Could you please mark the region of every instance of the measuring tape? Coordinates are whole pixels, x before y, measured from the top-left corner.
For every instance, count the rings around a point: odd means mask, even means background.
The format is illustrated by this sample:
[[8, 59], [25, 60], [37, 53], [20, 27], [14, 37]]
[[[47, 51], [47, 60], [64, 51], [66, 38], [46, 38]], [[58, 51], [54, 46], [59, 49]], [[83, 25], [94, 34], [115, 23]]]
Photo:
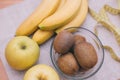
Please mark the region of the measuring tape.
[[[103, 9], [102, 7], [101, 10], [100, 9], [99, 13], [97, 13], [89, 7], [89, 12], [92, 17], [97, 21], [97, 24], [94, 29], [95, 34], [98, 36], [98, 33], [96, 28], [98, 24], [101, 24], [107, 29], [113, 33], [115, 37], [118, 44], [120, 45], [120, 28], [117, 27], [113, 24], [112, 23], [106, 13], [107, 12], [111, 13], [112, 14], [116, 15], [120, 14], [120, 0], [118, 0], [119, 9], [112, 8], [112, 7], [108, 5], [104, 5]], [[112, 48], [112, 47], [104, 45], [104, 49], [108, 50], [109, 51], [112, 58], [117, 61], [120, 62], [120, 59], [116, 54]]]

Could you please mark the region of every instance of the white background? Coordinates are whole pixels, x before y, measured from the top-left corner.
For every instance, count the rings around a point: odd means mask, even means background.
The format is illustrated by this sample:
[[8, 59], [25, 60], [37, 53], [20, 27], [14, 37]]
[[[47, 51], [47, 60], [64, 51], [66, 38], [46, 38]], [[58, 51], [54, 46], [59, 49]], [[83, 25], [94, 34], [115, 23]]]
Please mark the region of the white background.
[[[24, 1], [20, 3], [9, 7], [10, 8], [5, 8], [0, 10], [0, 57], [1, 57], [7, 72], [8, 76], [9, 76], [9, 80], [23, 80], [24, 72], [26, 71], [17, 71], [11, 68], [8, 64], [5, 58], [4, 53], [5, 47], [7, 43], [10, 39], [14, 37], [15, 32], [18, 26], [22, 23], [24, 19], [30, 15], [41, 1], [42, 0], [24, 0]], [[101, 68], [95, 75], [88, 79], [86, 80], [116, 80], [120, 79], [120, 63], [117, 62], [113, 60], [107, 51], [105, 51], [105, 59], [103, 64]], [[120, 48], [116, 42], [116, 41], [113, 34], [104, 28], [105, 27], [99, 26], [98, 31], [99, 29], [99, 37], [103, 44], [106, 44], [112, 46], [118, 56], [120, 56]], [[53, 66], [52, 65], [50, 58], [50, 46], [52, 39], [51, 39], [44, 44], [40, 46], [41, 54], [38, 62], [37, 63], [41, 64], [41, 63], [49, 65]], [[118, 8], [118, 5], [116, 0], [89, 0], [89, 6], [93, 9], [98, 12], [103, 6], [104, 4], [108, 4], [112, 6], [113, 7]], [[92, 19], [92, 18], [88, 13], [86, 20], [82, 26], [92, 31], [96, 23], [96, 21]], [[120, 16], [118, 15], [110, 15], [108, 12], [109, 17], [113, 24], [114, 24], [118, 27], [120, 27]]]

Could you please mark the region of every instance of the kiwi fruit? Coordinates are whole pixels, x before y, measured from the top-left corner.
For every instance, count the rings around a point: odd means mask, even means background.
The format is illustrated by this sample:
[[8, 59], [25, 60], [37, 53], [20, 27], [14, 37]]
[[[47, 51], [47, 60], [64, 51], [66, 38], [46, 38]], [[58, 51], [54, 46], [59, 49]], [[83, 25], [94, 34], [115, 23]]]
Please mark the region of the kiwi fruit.
[[74, 43], [74, 38], [73, 34], [67, 31], [68, 30], [64, 30], [59, 33], [58, 34], [55, 38], [53, 44], [54, 48], [57, 53], [62, 54], [67, 53]]
[[81, 42], [85, 42], [86, 40], [86, 38], [81, 35], [74, 35], [74, 37], [75, 45], [80, 43]]
[[79, 71], [79, 66], [77, 62], [77, 61], [74, 56], [71, 52], [69, 52], [65, 54], [60, 56], [57, 61], [58, 66], [62, 72], [63, 72], [68, 75], [73, 75], [77, 72]]
[[96, 51], [92, 44], [88, 42], [82, 42], [79, 44], [75, 45], [74, 50], [74, 54], [78, 62], [83, 69], [87, 70], [93, 68], [96, 64], [98, 60], [97, 56]]

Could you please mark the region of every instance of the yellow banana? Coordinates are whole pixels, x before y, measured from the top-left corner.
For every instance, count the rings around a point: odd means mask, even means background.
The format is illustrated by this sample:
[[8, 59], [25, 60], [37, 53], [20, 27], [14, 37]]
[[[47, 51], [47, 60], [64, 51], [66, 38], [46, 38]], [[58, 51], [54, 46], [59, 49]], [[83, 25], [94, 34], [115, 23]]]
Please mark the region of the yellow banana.
[[56, 11], [57, 11], [61, 8], [63, 7], [63, 6], [66, 2], [66, 0], [60, 0], [60, 3]]
[[66, 2], [62, 8], [61, 8], [52, 15], [42, 21], [39, 25], [40, 29], [43, 30], [56, 30], [54, 29], [58, 28], [63, 25], [66, 24], [72, 20], [76, 15], [79, 9], [81, 4], [81, 0], [66, 0]]
[[[34, 34], [32, 38], [32, 39], [38, 43], [39, 45], [45, 42], [54, 35], [54, 31], [45, 31], [38, 29]], [[64, 4], [66, 1], [67, 0], [61, 0], [60, 4], [56, 11], [60, 9]]]
[[26, 36], [31, 34], [38, 28], [38, 24], [45, 18], [49, 16], [56, 11], [57, 7], [59, 6], [60, 0], [42, 0], [41, 4], [40, 4], [34, 12], [21, 24], [16, 31], [16, 35], [18, 36], [22, 35], [26, 35]]
[[79, 11], [74, 19], [69, 23], [60, 28], [59, 28], [54, 32], [58, 33], [65, 29], [70, 28], [72, 28], [68, 30], [71, 32], [73, 32], [77, 29], [73, 28], [70, 27], [74, 27], [80, 27], [80, 26], [84, 21], [86, 18], [88, 11], [88, 1], [86, 0], [82, 0], [80, 9], [79, 10]]
[[39, 45], [43, 43], [53, 36], [54, 32], [52, 31], [44, 31], [39, 29], [39, 30], [36, 31], [32, 38], [32, 39], [38, 43]]

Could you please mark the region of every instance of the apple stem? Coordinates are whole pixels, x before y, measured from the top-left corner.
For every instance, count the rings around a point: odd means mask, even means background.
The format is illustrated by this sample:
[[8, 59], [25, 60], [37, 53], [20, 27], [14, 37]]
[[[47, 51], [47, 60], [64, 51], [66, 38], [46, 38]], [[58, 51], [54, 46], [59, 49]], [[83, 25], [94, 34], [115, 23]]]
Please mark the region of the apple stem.
[[20, 48], [22, 49], [26, 49], [26, 46], [25, 45]]

